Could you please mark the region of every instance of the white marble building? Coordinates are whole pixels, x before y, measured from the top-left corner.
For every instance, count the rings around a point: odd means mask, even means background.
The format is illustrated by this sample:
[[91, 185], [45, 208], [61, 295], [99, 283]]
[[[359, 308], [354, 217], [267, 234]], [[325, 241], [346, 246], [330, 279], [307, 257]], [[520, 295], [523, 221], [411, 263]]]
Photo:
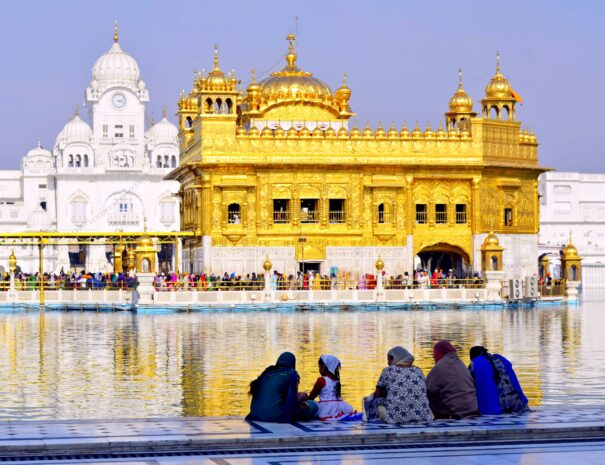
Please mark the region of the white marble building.
[[[116, 29], [113, 46], [94, 63], [91, 81], [85, 92], [88, 124], [79, 114], [69, 120], [56, 139], [51, 152], [39, 144], [23, 158], [21, 170], [0, 171], [0, 232], [40, 231], [85, 232], [143, 231], [144, 223], [150, 231], [179, 231], [179, 182], [162, 180], [179, 162], [178, 129], [164, 117], [145, 131], [145, 112], [149, 94], [135, 59], [120, 48]], [[109, 259], [111, 246], [74, 245], [48, 247], [46, 251], [45, 270], [87, 269], [92, 271], [113, 269]], [[24, 271], [38, 270], [38, 249], [34, 244], [14, 247], [18, 262]], [[0, 267], [6, 269], [11, 247], [0, 247]], [[172, 250], [163, 249], [162, 254], [171, 254]]]
[[542, 174], [539, 179], [540, 211], [540, 228], [538, 254], [541, 258], [548, 253], [552, 277], [558, 277], [560, 273], [559, 253], [561, 249], [569, 240], [571, 233], [572, 241], [583, 258], [583, 288], [598, 287], [605, 287], [605, 174], [569, 172], [548, 172]]

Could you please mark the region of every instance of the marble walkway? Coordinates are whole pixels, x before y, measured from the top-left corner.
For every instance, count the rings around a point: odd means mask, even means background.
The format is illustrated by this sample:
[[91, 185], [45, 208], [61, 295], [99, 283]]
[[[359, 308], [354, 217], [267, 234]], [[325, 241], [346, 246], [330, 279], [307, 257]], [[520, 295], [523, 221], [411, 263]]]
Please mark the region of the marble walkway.
[[211, 418], [175, 418], [122, 420], [8, 421], [0, 424], [0, 462], [47, 463], [213, 464], [217, 465], [272, 464], [431, 464], [452, 465], [481, 464], [605, 464], [605, 406], [542, 407], [531, 414], [484, 417], [454, 421], [435, 421], [429, 425], [397, 426], [351, 422], [276, 424], [246, 422], [239, 417]]

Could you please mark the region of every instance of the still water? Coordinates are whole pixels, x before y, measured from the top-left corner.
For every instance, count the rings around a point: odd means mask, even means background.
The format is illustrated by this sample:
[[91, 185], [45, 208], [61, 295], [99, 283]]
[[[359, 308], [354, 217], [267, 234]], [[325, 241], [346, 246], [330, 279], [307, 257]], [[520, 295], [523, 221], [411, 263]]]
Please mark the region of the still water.
[[459, 348], [463, 359], [467, 364], [469, 347], [480, 344], [506, 356], [513, 362], [531, 405], [574, 403], [605, 403], [605, 308], [601, 299], [576, 306], [543, 306], [530, 309], [325, 312], [220, 312], [149, 314], [77, 312], [0, 312], [0, 419], [44, 419], [243, 415], [248, 408], [247, 384], [284, 350], [296, 353], [302, 390], [310, 390], [317, 376], [317, 360], [322, 353], [333, 353], [342, 360], [343, 397], [359, 409], [361, 397], [372, 391], [381, 369], [385, 366], [387, 349], [402, 344], [416, 355], [416, 362], [427, 374], [433, 364], [430, 347], [441, 338], [451, 339]]

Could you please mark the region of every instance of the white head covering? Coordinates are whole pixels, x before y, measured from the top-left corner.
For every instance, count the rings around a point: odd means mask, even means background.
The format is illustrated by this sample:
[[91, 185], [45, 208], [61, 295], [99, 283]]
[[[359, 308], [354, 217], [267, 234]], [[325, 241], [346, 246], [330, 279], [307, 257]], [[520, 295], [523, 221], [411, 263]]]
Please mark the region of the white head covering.
[[328, 370], [328, 371], [334, 375], [336, 374], [336, 371], [341, 364], [338, 358], [332, 355], [326, 354], [321, 354], [320, 358]]

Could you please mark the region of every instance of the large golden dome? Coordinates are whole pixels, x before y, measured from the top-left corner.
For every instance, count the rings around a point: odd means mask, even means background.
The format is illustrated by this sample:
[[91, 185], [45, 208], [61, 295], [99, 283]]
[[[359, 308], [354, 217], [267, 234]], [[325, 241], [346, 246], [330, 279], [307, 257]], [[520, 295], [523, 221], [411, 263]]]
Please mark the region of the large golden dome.
[[497, 58], [497, 66], [496, 73], [488, 83], [485, 89], [486, 99], [502, 100], [510, 100], [514, 98], [514, 92], [508, 80], [501, 74], [500, 63], [500, 56], [498, 53]]
[[290, 42], [288, 53], [285, 58], [287, 63], [285, 67], [279, 71], [271, 73], [270, 77], [260, 82], [261, 94], [263, 99], [267, 100], [286, 99], [332, 99], [332, 91], [328, 85], [322, 81], [313, 77], [311, 73], [303, 71], [295, 65], [297, 57], [293, 47], [294, 36], [291, 33], [287, 38]]
[[460, 68], [459, 73], [459, 84], [457, 90], [451, 98], [449, 102], [449, 107], [451, 112], [462, 113], [471, 113], [472, 111], [473, 103], [471, 98], [466, 92], [463, 88], [462, 81], [462, 71]]

